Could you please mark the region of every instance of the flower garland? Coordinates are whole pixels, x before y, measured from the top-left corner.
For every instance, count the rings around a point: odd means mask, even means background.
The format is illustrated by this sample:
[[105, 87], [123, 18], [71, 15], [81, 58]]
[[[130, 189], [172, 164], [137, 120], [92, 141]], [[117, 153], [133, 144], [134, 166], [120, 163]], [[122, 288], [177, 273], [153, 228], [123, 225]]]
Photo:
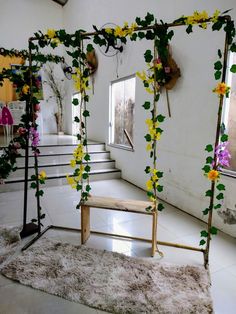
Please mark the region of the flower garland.
[[[168, 75], [170, 70], [167, 65], [168, 48], [169, 42], [174, 34], [173, 30], [169, 30], [166, 23], [157, 24], [153, 15], [148, 12], [144, 19], [137, 17], [134, 22], [129, 25], [126, 21], [122, 27], [118, 26], [114, 28], [107, 28], [99, 30], [94, 26], [96, 33], [93, 38], [93, 43], [102, 46], [107, 46], [107, 50], [111, 47], [123, 51], [122, 47], [117, 47], [117, 41], [118, 39], [125, 44], [128, 36], [132, 42], [133, 41], [145, 39], [154, 41], [154, 55], [149, 49], [145, 52], [144, 57], [147, 64], [147, 70], [136, 74], [143, 82], [144, 87], [147, 92], [153, 96], [153, 102], [147, 101], [143, 104], [143, 108], [150, 112], [150, 116], [146, 121], [148, 132], [145, 137], [147, 143], [146, 148], [153, 162], [152, 166], [146, 166], [145, 171], [149, 177], [146, 183], [147, 190], [147, 194], [150, 200], [154, 202], [156, 210], [161, 210], [165, 207], [157, 201], [157, 193], [162, 191], [163, 187], [158, 183], [164, 174], [157, 169], [156, 161], [157, 161], [156, 149], [157, 141], [160, 140], [163, 131], [159, 125], [164, 121], [165, 117], [157, 112], [157, 103], [160, 97], [161, 88], [168, 82]], [[86, 92], [89, 88], [89, 69], [86, 65], [86, 54], [83, 48], [83, 39], [91, 39], [89, 36], [85, 38], [83, 30], [78, 30], [72, 35], [67, 34], [64, 29], [60, 30], [49, 29], [45, 35], [40, 31], [34, 34], [37, 40], [37, 45], [30, 41], [30, 47], [34, 55], [39, 55], [39, 48], [43, 48], [47, 46], [54, 48], [61, 44], [67, 47], [71, 47], [72, 51], [67, 49], [67, 53], [72, 59], [72, 65], [74, 69], [72, 77], [75, 84], [75, 88], [81, 95], [81, 102], [77, 99], [73, 99], [72, 104], [80, 107], [80, 115], [76, 116], [74, 121], [80, 125], [80, 131], [77, 137], [79, 141], [79, 145], [75, 150], [70, 164], [75, 169], [72, 177], [67, 175], [68, 182], [74, 188], [81, 191], [81, 201], [86, 200], [89, 194], [91, 188], [89, 184], [89, 176], [90, 168], [89, 164], [90, 157], [88, 153], [87, 140], [87, 125], [86, 120], [90, 114], [87, 108], [87, 103], [90, 99]], [[218, 31], [223, 28], [226, 33], [230, 51], [236, 52], [235, 33], [234, 23], [226, 15], [228, 11], [221, 13], [217, 9], [211, 17], [204, 11], [200, 12], [196, 11], [190, 16], [183, 16], [173, 22], [173, 25], [183, 24], [187, 26], [186, 31], [188, 34], [192, 32], [195, 24], [204, 29], [211, 23], [213, 31]], [[213, 152], [214, 156], [208, 156], [206, 160], [206, 164], [203, 168], [204, 174], [211, 182], [211, 190], [206, 191], [206, 196], [213, 198], [214, 184], [220, 180], [220, 167], [228, 166], [230, 155], [227, 149], [228, 135], [222, 134], [220, 140], [218, 138], [214, 149], [210, 143], [206, 147], [206, 152]], [[219, 48], [218, 52], [219, 60], [215, 62], [214, 67], [215, 71], [214, 75], [216, 80], [222, 79], [213, 90], [220, 98], [221, 103], [218, 116], [221, 117], [222, 103], [223, 97], [228, 97], [230, 89], [225, 82], [225, 78], [221, 79], [223, 66], [221, 59], [223, 54]], [[205, 237], [209, 240], [210, 234], [216, 234], [217, 229], [210, 225], [210, 230], [202, 230], [200, 245], [206, 244]], [[211, 201], [209, 206], [202, 214], [211, 216], [213, 208], [218, 209], [221, 205], [220, 203], [215, 205]], [[223, 192], [225, 188], [223, 184], [219, 183], [216, 187], [219, 193], [215, 198], [220, 201], [224, 198]], [[34, 143], [32, 146], [37, 143], [38, 138], [36, 131], [31, 131], [31, 137]], [[28, 95], [28, 84], [22, 87], [22, 95]], [[19, 132], [23, 139], [26, 133], [23, 123], [22, 128]], [[19, 143], [12, 143], [11, 150], [15, 151], [20, 144], [20, 140]], [[86, 48], [87, 52], [94, 50], [92, 44], [88, 44]], [[230, 70], [236, 74], [236, 65], [233, 65]], [[33, 104], [37, 106], [37, 100], [32, 99]], [[87, 180], [87, 184], [84, 187], [83, 180]], [[76, 206], [79, 208], [80, 204]]]

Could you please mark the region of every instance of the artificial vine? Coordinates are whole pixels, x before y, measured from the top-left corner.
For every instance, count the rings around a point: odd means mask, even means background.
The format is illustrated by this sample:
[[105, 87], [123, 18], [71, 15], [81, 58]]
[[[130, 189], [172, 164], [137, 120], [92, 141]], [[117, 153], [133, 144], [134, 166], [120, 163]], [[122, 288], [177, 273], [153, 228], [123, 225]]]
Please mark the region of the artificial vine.
[[[148, 131], [145, 137], [147, 144], [146, 148], [152, 161], [152, 165], [148, 165], [144, 170], [149, 177], [146, 183], [148, 197], [155, 204], [155, 209], [160, 211], [164, 208], [163, 204], [157, 202], [157, 196], [164, 188], [158, 183], [164, 173], [157, 169], [157, 142], [164, 130], [160, 127], [165, 118], [157, 109], [157, 104], [160, 98], [162, 88], [170, 79], [170, 69], [168, 65], [169, 43], [174, 34], [173, 30], [169, 30], [169, 27], [179, 25], [187, 25], [186, 31], [189, 35], [193, 30], [193, 26], [196, 25], [205, 30], [211, 22], [213, 31], [224, 30], [227, 36], [227, 41], [230, 51], [236, 52], [235, 31], [234, 23], [227, 14], [229, 10], [222, 13], [217, 9], [211, 17], [206, 11], [199, 12], [195, 11], [192, 16], [183, 16], [171, 23], [167, 24], [162, 21], [158, 25], [153, 14], [147, 13], [144, 19], [137, 17], [132, 25], [125, 22], [122, 27], [99, 29], [94, 25], [95, 33], [86, 34], [84, 30], [78, 30], [73, 35], [67, 34], [65, 30], [57, 30], [49, 29], [45, 35], [40, 31], [35, 33], [36, 45], [31, 39], [30, 46], [36, 61], [49, 60], [49, 56], [45, 57], [40, 54], [39, 49], [48, 46], [54, 48], [61, 44], [65, 45], [67, 55], [72, 58], [72, 76], [75, 88], [81, 95], [81, 101], [73, 98], [72, 105], [80, 107], [80, 114], [73, 119], [80, 127], [80, 131], [77, 136], [79, 143], [73, 154], [71, 165], [74, 169], [73, 176], [67, 176], [68, 183], [81, 193], [81, 201], [77, 206], [88, 198], [91, 187], [89, 183], [89, 175], [90, 169], [89, 162], [90, 158], [87, 145], [87, 119], [90, 114], [87, 108], [90, 70], [86, 60], [86, 53], [94, 49], [92, 44], [87, 44], [85, 53], [82, 40], [93, 38], [93, 43], [106, 47], [107, 52], [111, 47], [122, 52], [123, 48], [119, 43], [126, 44], [128, 36], [131, 41], [146, 39], [154, 41], [153, 53], [149, 48], [144, 54], [147, 67], [146, 71], [138, 72], [137, 76], [142, 80], [146, 91], [153, 96], [152, 102], [146, 100], [142, 107], [150, 114], [146, 122]], [[210, 206], [204, 210], [202, 214], [211, 216], [213, 209], [220, 209], [224, 194], [225, 187], [220, 181], [220, 168], [228, 166], [230, 157], [227, 147], [228, 136], [223, 132], [218, 136], [214, 145], [208, 144], [204, 150], [213, 154], [206, 157], [206, 163], [203, 168], [204, 174], [211, 182], [211, 189], [206, 192], [206, 196], [211, 198]], [[218, 53], [219, 60], [214, 63], [214, 78], [219, 81], [213, 90], [220, 98], [217, 128], [217, 136], [220, 129], [220, 121], [223, 102], [223, 98], [229, 96], [229, 88], [225, 82], [225, 77], [222, 77], [222, 70], [225, 66], [225, 60], [222, 61], [222, 52], [219, 48]], [[16, 146], [24, 147], [24, 131], [18, 140], [13, 140], [9, 149], [14, 153], [8, 154], [8, 163], [14, 171], [15, 158], [14, 151]], [[206, 243], [205, 238], [210, 239], [210, 235], [218, 233], [216, 228], [208, 223], [209, 229], [201, 231], [201, 237], [200, 246]], [[28, 95], [28, 85], [24, 78], [21, 86], [23, 95]], [[219, 193], [215, 197], [218, 202], [214, 203], [214, 194], [215, 182], [217, 182], [216, 188]], [[0, 164], [1, 177], [6, 177], [8, 173], [4, 171]], [[31, 121], [28, 116], [20, 127], [24, 130], [26, 121]], [[39, 102], [33, 96], [32, 103], [35, 107]], [[236, 73], [236, 64], [231, 67], [231, 72]], [[37, 134], [32, 134], [33, 141], [37, 141]], [[46, 174], [42, 174], [40, 183], [43, 183]], [[26, 52], [22, 52], [22, 57], [26, 55]], [[0, 49], [1, 54], [5, 52]], [[18, 52], [12, 50], [13, 54]], [[0, 76], [0, 81], [4, 78]], [[152, 210], [152, 207], [146, 209]]]

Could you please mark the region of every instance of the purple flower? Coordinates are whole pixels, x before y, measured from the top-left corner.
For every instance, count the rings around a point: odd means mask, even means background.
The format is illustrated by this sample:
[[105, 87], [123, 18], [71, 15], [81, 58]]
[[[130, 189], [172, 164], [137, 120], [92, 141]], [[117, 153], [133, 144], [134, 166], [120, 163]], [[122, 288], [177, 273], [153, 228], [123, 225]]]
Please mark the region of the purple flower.
[[29, 131], [31, 143], [32, 147], [37, 148], [38, 145], [40, 140], [39, 138], [39, 134], [37, 130], [33, 127], [31, 127]]
[[229, 167], [230, 164], [229, 163], [231, 156], [229, 152], [228, 147], [229, 142], [227, 141], [228, 142], [223, 142], [217, 145], [215, 152], [217, 157], [217, 164], [220, 166], [225, 167]]

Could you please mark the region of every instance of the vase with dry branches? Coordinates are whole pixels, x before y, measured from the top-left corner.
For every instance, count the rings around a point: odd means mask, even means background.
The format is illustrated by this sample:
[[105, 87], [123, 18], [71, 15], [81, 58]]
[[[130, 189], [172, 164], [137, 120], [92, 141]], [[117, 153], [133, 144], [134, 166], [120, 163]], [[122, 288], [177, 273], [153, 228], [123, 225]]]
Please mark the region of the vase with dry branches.
[[58, 69], [55, 64], [54, 64], [48, 62], [44, 67], [44, 84], [48, 84], [47, 85], [50, 89], [52, 94], [48, 97], [47, 101], [51, 98], [55, 99], [55, 100], [57, 104], [57, 112], [54, 113], [57, 125], [57, 132], [60, 136], [60, 134], [64, 134], [63, 125], [63, 103], [65, 96], [65, 92], [64, 79], [60, 78], [60, 73], [58, 73]]

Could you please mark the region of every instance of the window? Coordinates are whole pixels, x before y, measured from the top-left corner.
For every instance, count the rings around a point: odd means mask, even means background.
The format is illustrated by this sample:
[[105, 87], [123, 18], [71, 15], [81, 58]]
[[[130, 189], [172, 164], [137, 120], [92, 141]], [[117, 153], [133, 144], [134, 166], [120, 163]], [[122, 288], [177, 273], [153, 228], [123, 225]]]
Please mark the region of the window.
[[133, 149], [133, 133], [134, 117], [135, 95], [135, 77], [133, 76], [131, 77], [123, 78], [123, 79], [112, 82], [110, 90], [110, 123], [109, 138], [110, 144], [119, 145], [117, 146]]
[[231, 167], [226, 168], [226, 173], [228, 169], [230, 173], [231, 171], [236, 172], [236, 75], [231, 73], [229, 69], [230, 69], [232, 64], [236, 64], [236, 53], [231, 53], [229, 58], [229, 62], [228, 73], [227, 83], [231, 88], [230, 97], [226, 99], [225, 106], [223, 121], [225, 125], [227, 133], [228, 133], [229, 137], [229, 151], [231, 155], [230, 166]]
[[[74, 117], [77, 116], [79, 116], [79, 110], [80, 106], [74, 106], [72, 103], [72, 135], [77, 135], [78, 132], [79, 134], [79, 124], [74, 121]], [[79, 93], [74, 93], [72, 97], [72, 102], [74, 98], [78, 99], [80, 105], [81, 98], [81, 94]]]

